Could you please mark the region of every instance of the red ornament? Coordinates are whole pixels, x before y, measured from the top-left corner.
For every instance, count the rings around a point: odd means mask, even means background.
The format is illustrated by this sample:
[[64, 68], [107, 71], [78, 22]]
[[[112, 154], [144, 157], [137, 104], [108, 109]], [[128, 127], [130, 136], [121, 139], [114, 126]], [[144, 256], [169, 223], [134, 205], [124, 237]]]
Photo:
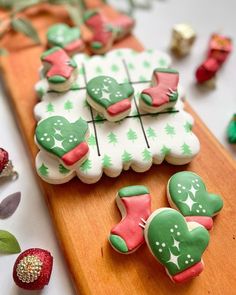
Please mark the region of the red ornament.
[[203, 83], [208, 81], [215, 77], [216, 74], [219, 70], [228, 57], [233, 48], [231, 39], [228, 37], [221, 35], [217, 34], [213, 34], [210, 39], [208, 52], [207, 56], [207, 60], [198, 67], [196, 71], [196, 75], [195, 75], [198, 83]]
[[53, 263], [53, 258], [49, 252], [45, 250], [37, 248], [33, 248], [25, 251], [19, 255], [15, 263], [13, 270], [13, 278], [17, 286], [24, 289], [31, 290], [40, 290], [44, 288], [49, 283], [51, 275]]
[[203, 83], [212, 79], [216, 74], [220, 67], [218, 63], [215, 59], [211, 58], [209, 58], [202, 64], [199, 67], [196, 71], [196, 78], [198, 83]]
[[2, 148], [0, 148], [0, 174], [1, 174], [4, 168], [5, 168], [9, 161], [9, 156], [7, 151]]

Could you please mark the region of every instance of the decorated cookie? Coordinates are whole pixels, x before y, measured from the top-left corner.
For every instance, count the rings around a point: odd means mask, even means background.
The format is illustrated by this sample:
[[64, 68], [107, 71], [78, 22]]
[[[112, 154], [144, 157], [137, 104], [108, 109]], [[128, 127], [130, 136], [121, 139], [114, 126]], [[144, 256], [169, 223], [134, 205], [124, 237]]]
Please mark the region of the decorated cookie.
[[218, 195], [208, 193], [205, 185], [201, 178], [196, 174], [192, 172], [187, 171], [183, 171], [177, 173], [172, 176], [168, 182], [167, 189], [168, 200], [171, 206], [172, 207], [178, 210], [185, 216], [187, 221], [194, 221], [199, 223], [203, 225], [208, 230], [212, 228], [213, 224], [212, 217], [220, 212], [223, 206], [223, 202], [220, 196]]
[[32, 248], [34, 249], [29, 249], [20, 254], [15, 263], [13, 270], [13, 278], [17, 286], [24, 289], [29, 290], [40, 290], [44, 288], [49, 283], [51, 275], [53, 263], [53, 258], [49, 252], [45, 250], [37, 248]]
[[35, 134], [35, 139], [38, 146], [46, 152], [58, 158], [62, 164], [72, 169], [74, 167], [83, 163], [88, 157], [89, 149], [86, 139], [88, 136], [89, 131], [87, 122], [81, 118], [74, 123], [70, 123], [68, 120], [61, 116], [53, 116], [39, 122], [36, 129]]
[[227, 136], [229, 143], [233, 143], [232, 144], [236, 143], [236, 114], [234, 114], [231, 120], [230, 121], [230, 122], [227, 129]]
[[84, 48], [84, 43], [81, 37], [80, 29], [77, 27], [70, 27], [67, 25], [63, 23], [59, 23], [52, 26], [48, 29], [47, 34], [48, 46], [51, 47], [57, 46], [60, 47], [66, 51], [68, 55], [72, 55], [83, 50]]
[[126, 15], [120, 15], [115, 21], [110, 21], [106, 18], [104, 14], [97, 10], [91, 10], [86, 13], [84, 18], [85, 20], [85, 24], [91, 29], [93, 33], [93, 37], [89, 44], [92, 51], [97, 54], [102, 54], [108, 51], [112, 46], [115, 41], [124, 38], [128, 34], [129, 34], [134, 26], [134, 20]]
[[49, 89], [59, 92], [63, 92], [68, 90], [73, 84], [77, 77], [77, 65], [74, 60], [70, 58], [64, 50], [59, 47], [54, 47], [48, 50], [42, 54], [41, 59], [44, 69], [45, 74], [49, 84]]
[[88, 82], [87, 87], [87, 102], [95, 109], [100, 113], [104, 115], [107, 120], [112, 121], [118, 121], [124, 118], [130, 113], [131, 109], [131, 100], [135, 91], [130, 83], [117, 84], [119, 83], [111, 77], [107, 76], [99, 76], [92, 79]]
[[170, 208], [161, 208], [152, 213], [148, 219], [144, 231], [145, 239], [149, 249], [153, 255], [165, 268], [167, 273], [173, 282], [180, 283], [184, 282], [197, 276], [202, 272], [204, 265], [202, 260], [202, 256], [209, 242], [209, 235], [207, 230], [199, 224], [195, 222], [187, 222], [179, 212]]
[[109, 241], [112, 247], [117, 251], [124, 254], [128, 254], [134, 252], [144, 242], [143, 225], [151, 213], [151, 197], [147, 188], [144, 186], [136, 185], [138, 186], [130, 186], [120, 189], [116, 198], [116, 202], [122, 216], [122, 220], [111, 231], [109, 237]]
[[[41, 100], [35, 107], [34, 111], [37, 122], [55, 116], [62, 116], [71, 122], [75, 122], [81, 117], [89, 124], [90, 135], [87, 141], [89, 146], [89, 154], [87, 159], [82, 165], [73, 167], [65, 167], [59, 157], [53, 157], [45, 149], [41, 148], [36, 158], [36, 168], [41, 178], [50, 183], [64, 183], [75, 177], [86, 183], [94, 183], [101, 179], [103, 173], [111, 177], [118, 177], [122, 171], [132, 169], [138, 172], [145, 172], [154, 164], [160, 165], [164, 160], [173, 165], [182, 165], [190, 162], [198, 154], [200, 146], [198, 138], [192, 131], [194, 120], [184, 109], [184, 104], [182, 100], [183, 92], [178, 87], [179, 98], [173, 109], [166, 109], [156, 114], [146, 113], [140, 107], [138, 101], [141, 92], [150, 85], [150, 78], [155, 68], [170, 67], [170, 59], [168, 55], [159, 51], [149, 49], [142, 52], [137, 52], [130, 49], [120, 49], [111, 51], [103, 56], [89, 56], [85, 54], [78, 54], [74, 56], [79, 72], [76, 82], [80, 88], [61, 93], [46, 91]], [[131, 110], [128, 116], [121, 121], [113, 122], [107, 120], [102, 113], [98, 112], [86, 101], [86, 83], [102, 75], [108, 76], [120, 83], [128, 83], [133, 86], [134, 94], [131, 102]], [[37, 86], [41, 86], [46, 79], [42, 79]]]
[[153, 72], [152, 80], [152, 84], [150, 88], [144, 89], [141, 93], [139, 102], [140, 104], [140, 108], [149, 113], [157, 113], [164, 110], [174, 107], [177, 101], [178, 97], [178, 93], [177, 88], [179, 80], [179, 74], [176, 70], [170, 69], [157, 68]]

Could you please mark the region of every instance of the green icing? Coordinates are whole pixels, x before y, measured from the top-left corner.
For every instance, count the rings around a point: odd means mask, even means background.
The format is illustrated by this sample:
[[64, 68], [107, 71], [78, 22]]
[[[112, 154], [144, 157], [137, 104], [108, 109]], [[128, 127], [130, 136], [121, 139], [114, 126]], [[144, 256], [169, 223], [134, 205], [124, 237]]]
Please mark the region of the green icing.
[[58, 75], [53, 75], [55, 76], [48, 77], [48, 81], [55, 84], [58, 84], [66, 82], [67, 79], [65, 77]]
[[71, 171], [65, 167], [61, 164], [59, 164], [58, 169], [61, 174], [67, 174]]
[[100, 42], [92, 42], [91, 45], [91, 47], [95, 49], [99, 49], [103, 47], [103, 44]]
[[236, 114], [234, 114], [232, 119], [229, 124], [227, 130], [227, 136], [229, 143], [236, 143]]
[[128, 248], [125, 242], [120, 236], [116, 235], [110, 235], [109, 238], [109, 240], [112, 246], [117, 250], [122, 253], [126, 253], [128, 252]]
[[185, 143], [181, 146], [182, 154], [183, 155], [191, 156], [192, 154], [192, 152], [190, 146], [187, 144]]
[[74, 148], [82, 142], [85, 141], [85, 136], [88, 130], [88, 123], [81, 118], [75, 122], [71, 123], [62, 116], [52, 116], [40, 122], [36, 128], [35, 135], [36, 133], [36, 139], [39, 145], [48, 152], [53, 154], [59, 157], [61, 157], [68, 152]]
[[153, 71], [155, 72], [170, 73], [174, 73], [178, 74], [178, 71], [174, 69], [170, 68], [157, 68]]
[[42, 53], [40, 58], [41, 58], [42, 61], [48, 56], [59, 50], [61, 50], [61, 48], [59, 47], [54, 47], [52, 48], [47, 50]]
[[178, 211], [168, 208], [161, 210], [163, 211], [158, 210], [152, 214], [147, 221], [147, 225], [145, 229], [145, 239], [152, 253], [158, 260], [162, 264], [168, 269], [168, 271], [172, 276], [183, 271], [201, 261], [201, 257], [209, 242], [209, 234], [207, 230], [200, 226], [190, 231], [188, 229], [187, 224], [183, 216]]
[[213, 194], [208, 193], [205, 185], [201, 178], [197, 174], [186, 171], [175, 173], [172, 177], [171, 177], [168, 184], [168, 188], [169, 194], [176, 207], [177, 207], [184, 216], [212, 216], [221, 210], [223, 206], [223, 202], [220, 196]]
[[84, 21], [88, 20], [90, 18], [100, 12], [97, 11], [99, 10], [93, 9], [89, 10], [88, 10], [84, 12], [83, 17]]
[[119, 190], [118, 193], [119, 197], [130, 197], [139, 195], [148, 194], [149, 194], [149, 189], [148, 191], [147, 187], [140, 185], [133, 185], [135, 186], [131, 186], [125, 187]]
[[153, 102], [151, 97], [149, 95], [142, 93], [141, 94], [141, 98], [147, 105], [152, 106]]
[[106, 109], [110, 106], [131, 96], [134, 92], [134, 90], [131, 84], [127, 83], [122, 84], [118, 84], [116, 80], [111, 77], [102, 75], [94, 78], [89, 81], [87, 85], [87, 92], [90, 98], [100, 105]]
[[62, 47], [62, 48], [76, 40], [80, 38], [80, 32], [79, 28], [75, 27], [73, 28], [68, 26], [68, 25], [61, 23], [57, 24], [56, 24], [50, 27], [47, 33], [47, 37], [48, 41], [51, 45], [56, 46]]

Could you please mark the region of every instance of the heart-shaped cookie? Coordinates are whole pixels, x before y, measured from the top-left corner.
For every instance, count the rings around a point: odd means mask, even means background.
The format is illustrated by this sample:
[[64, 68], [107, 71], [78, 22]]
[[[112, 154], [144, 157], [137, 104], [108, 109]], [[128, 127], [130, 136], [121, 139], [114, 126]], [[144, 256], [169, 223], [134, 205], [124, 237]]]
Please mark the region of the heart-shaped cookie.
[[84, 43], [81, 37], [80, 29], [77, 27], [71, 27], [63, 23], [59, 23], [52, 26], [48, 29], [47, 34], [48, 46], [51, 47], [58, 46], [64, 49], [70, 56], [74, 54], [83, 50], [84, 48]]
[[160, 208], [152, 213], [148, 219], [144, 230], [145, 240], [152, 254], [161, 264], [165, 266], [167, 273], [174, 282], [184, 282], [199, 275], [203, 269], [202, 255], [209, 243], [209, 232], [202, 226], [195, 222], [187, 222], [179, 212], [170, 208]]
[[196, 174], [192, 172], [187, 171], [183, 171], [175, 174], [170, 178], [168, 182], [167, 189], [168, 200], [171, 206], [181, 212], [185, 216], [187, 221], [195, 221], [201, 224], [207, 228], [207, 229], [211, 229], [213, 225], [212, 217], [220, 212], [223, 206], [222, 198], [218, 195], [208, 193], [205, 185], [201, 178]]
[[35, 136], [36, 142], [40, 148], [44, 150], [50, 154], [55, 156], [59, 158], [63, 165], [68, 166], [70, 169], [77, 165], [82, 164], [86, 159], [88, 155], [89, 150], [88, 145], [86, 141], [89, 131], [87, 122], [81, 118], [74, 123], [70, 123], [68, 120], [61, 116], [53, 116], [41, 121], [40, 121], [37, 127], [35, 132]]
[[99, 76], [90, 80], [87, 85], [87, 100], [90, 105], [99, 112], [105, 116], [107, 120], [112, 121], [118, 121], [122, 119], [128, 115], [131, 109], [131, 100], [134, 94], [134, 90], [131, 84], [127, 83], [119, 84], [114, 78], [107, 76]]

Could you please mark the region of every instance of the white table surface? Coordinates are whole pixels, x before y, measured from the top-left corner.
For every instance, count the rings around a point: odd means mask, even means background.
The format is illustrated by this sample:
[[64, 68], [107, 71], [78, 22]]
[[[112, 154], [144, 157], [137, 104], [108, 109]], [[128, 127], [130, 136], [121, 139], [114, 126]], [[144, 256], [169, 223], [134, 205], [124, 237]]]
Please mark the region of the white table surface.
[[[202, 119], [222, 144], [231, 152], [232, 156], [236, 157], [236, 147], [227, 143], [225, 136], [225, 130], [229, 120], [236, 110], [235, 80], [236, 54], [233, 53], [219, 74], [217, 81], [217, 89], [203, 92], [196, 87], [194, 80], [194, 72], [199, 63], [204, 59], [210, 34], [219, 31], [230, 36], [236, 41], [236, 27], [235, 18], [236, 4], [235, 0], [222, 1], [218, 0], [162, 0], [154, 2], [152, 10], [143, 11], [139, 10], [135, 13], [137, 24], [134, 32], [147, 48], [156, 48], [167, 52], [170, 41], [171, 31], [174, 24], [184, 22], [191, 24], [196, 31], [198, 36], [196, 42], [190, 55], [183, 60], [174, 60], [173, 65], [181, 72], [181, 84], [186, 88], [187, 98]], [[63, 256], [58, 245], [48, 211], [41, 192], [37, 184], [35, 174], [27, 156], [27, 149], [24, 144], [7, 97], [0, 85], [0, 146], [8, 150], [16, 168], [20, 175], [19, 180], [12, 182], [0, 182], [0, 201], [9, 194], [19, 190], [22, 194], [22, 201], [16, 213], [10, 218], [6, 220], [0, 220], [0, 228], [12, 232], [18, 239], [23, 250], [33, 247], [41, 247], [49, 250], [54, 255], [54, 266], [50, 284], [40, 294], [47, 295], [71, 295], [75, 293]], [[12, 278], [12, 268], [17, 255], [1, 255], [0, 260], [0, 295], [39, 294], [38, 292], [26, 292], [17, 288], [14, 284]]]

